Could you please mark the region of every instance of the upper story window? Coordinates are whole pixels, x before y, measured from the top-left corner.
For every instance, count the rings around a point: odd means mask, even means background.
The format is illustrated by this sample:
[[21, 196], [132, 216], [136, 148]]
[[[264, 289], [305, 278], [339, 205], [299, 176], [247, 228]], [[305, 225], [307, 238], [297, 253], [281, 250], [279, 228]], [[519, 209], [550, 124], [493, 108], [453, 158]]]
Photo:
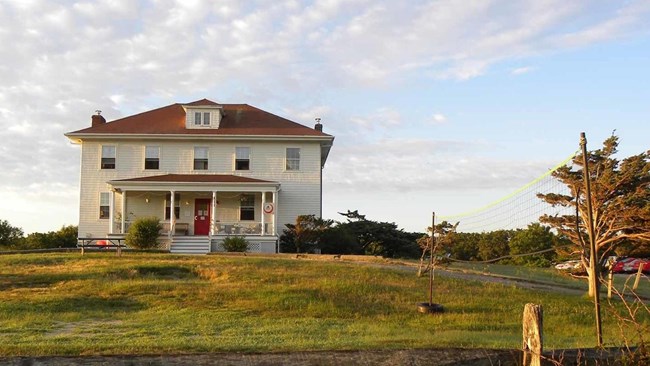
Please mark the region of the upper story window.
[[210, 112], [195, 112], [194, 115], [194, 125], [197, 126], [209, 126], [210, 124]]
[[250, 147], [235, 147], [235, 170], [250, 170]]
[[99, 218], [102, 219], [108, 219], [109, 217], [110, 205], [110, 197], [109, 192], [100, 192], [99, 214]]
[[241, 196], [240, 203], [240, 220], [255, 220], [255, 196], [251, 194], [245, 194]]
[[287, 170], [294, 171], [300, 170], [300, 148], [286, 148], [286, 165], [285, 169]]
[[101, 152], [101, 169], [115, 169], [116, 155], [116, 150], [115, 146], [109, 145], [103, 145]]
[[193, 163], [194, 170], [207, 170], [208, 168], [208, 148], [206, 147], [194, 147], [194, 165]]
[[147, 170], [155, 170], [159, 169], [160, 153], [160, 146], [145, 146], [145, 155], [144, 168]]

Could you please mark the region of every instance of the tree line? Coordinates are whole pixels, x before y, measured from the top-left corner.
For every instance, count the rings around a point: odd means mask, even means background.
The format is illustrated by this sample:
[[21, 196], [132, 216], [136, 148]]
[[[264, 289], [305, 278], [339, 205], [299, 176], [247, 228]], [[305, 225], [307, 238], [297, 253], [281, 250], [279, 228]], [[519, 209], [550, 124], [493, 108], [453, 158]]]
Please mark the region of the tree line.
[[57, 231], [51, 231], [43, 233], [37, 232], [29, 234], [25, 236], [21, 228], [13, 226], [6, 220], [0, 220], [0, 250], [23, 250], [34, 249], [57, 248], [73, 248], [77, 246], [78, 227], [73, 225], [63, 226]]

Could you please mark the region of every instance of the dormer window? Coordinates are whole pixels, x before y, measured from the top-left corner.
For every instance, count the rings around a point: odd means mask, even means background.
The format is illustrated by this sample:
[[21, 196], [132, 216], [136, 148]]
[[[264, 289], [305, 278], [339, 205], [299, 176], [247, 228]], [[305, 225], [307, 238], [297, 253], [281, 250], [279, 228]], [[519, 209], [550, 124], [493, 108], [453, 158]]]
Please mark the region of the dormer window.
[[197, 126], [209, 126], [211, 118], [210, 117], [210, 112], [195, 112], [194, 115], [194, 125]]
[[203, 105], [196, 104], [183, 106], [185, 113], [185, 127], [188, 129], [219, 129], [222, 118], [224, 117], [223, 106], [215, 104], [211, 102], [210, 103]]

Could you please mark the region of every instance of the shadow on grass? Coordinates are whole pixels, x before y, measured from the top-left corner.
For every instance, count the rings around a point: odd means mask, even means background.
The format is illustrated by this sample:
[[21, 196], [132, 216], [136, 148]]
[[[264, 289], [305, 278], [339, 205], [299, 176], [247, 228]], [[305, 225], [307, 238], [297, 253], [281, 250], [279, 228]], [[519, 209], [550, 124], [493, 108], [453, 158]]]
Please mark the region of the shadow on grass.
[[195, 278], [199, 276], [191, 269], [185, 266], [173, 265], [160, 265], [158, 266], [137, 266], [110, 270], [106, 275], [119, 279], [152, 278], [167, 280], [175, 280]]
[[93, 296], [77, 296], [75, 297], [65, 297], [53, 299], [47, 299], [39, 301], [21, 302], [6, 302], [0, 305], [0, 309], [9, 314], [15, 313], [22, 314], [34, 313], [43, 314], [56, 314], [73, 312], [89, 316], [104, 317], [114, 313], [133, 312], [143, 310], [145, 305], [133, 299], [125, 297], [118, 297], [108, 298]]
[[97, 273], [62, 273], [58, 274], [46, 273], [37, 273], [35, 274], [19, 274], [7, 275], [0, 277], [0, 291], [21, 289], [22, 288], [44, 288], [49, 287], [63, 281], [84, 280], [92, 279], [97, 277]]

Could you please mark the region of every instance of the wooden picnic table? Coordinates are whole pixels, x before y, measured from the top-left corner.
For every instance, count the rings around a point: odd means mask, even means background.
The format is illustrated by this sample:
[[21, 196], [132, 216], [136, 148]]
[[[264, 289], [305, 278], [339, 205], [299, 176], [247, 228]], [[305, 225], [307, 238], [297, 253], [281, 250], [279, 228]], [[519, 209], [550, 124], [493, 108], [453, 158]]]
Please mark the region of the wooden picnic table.
[[81, 247], [81, 254], [84, 255], [86, 248], [99, 248], [103, 249], [116, 248], [117, 250], [117, 256], [121, 256], [121, 249], [126, 248], [126, 244], [121, 243], [126, 240], [123, 238], [95, 237], [79, 237], [77, 247]]

